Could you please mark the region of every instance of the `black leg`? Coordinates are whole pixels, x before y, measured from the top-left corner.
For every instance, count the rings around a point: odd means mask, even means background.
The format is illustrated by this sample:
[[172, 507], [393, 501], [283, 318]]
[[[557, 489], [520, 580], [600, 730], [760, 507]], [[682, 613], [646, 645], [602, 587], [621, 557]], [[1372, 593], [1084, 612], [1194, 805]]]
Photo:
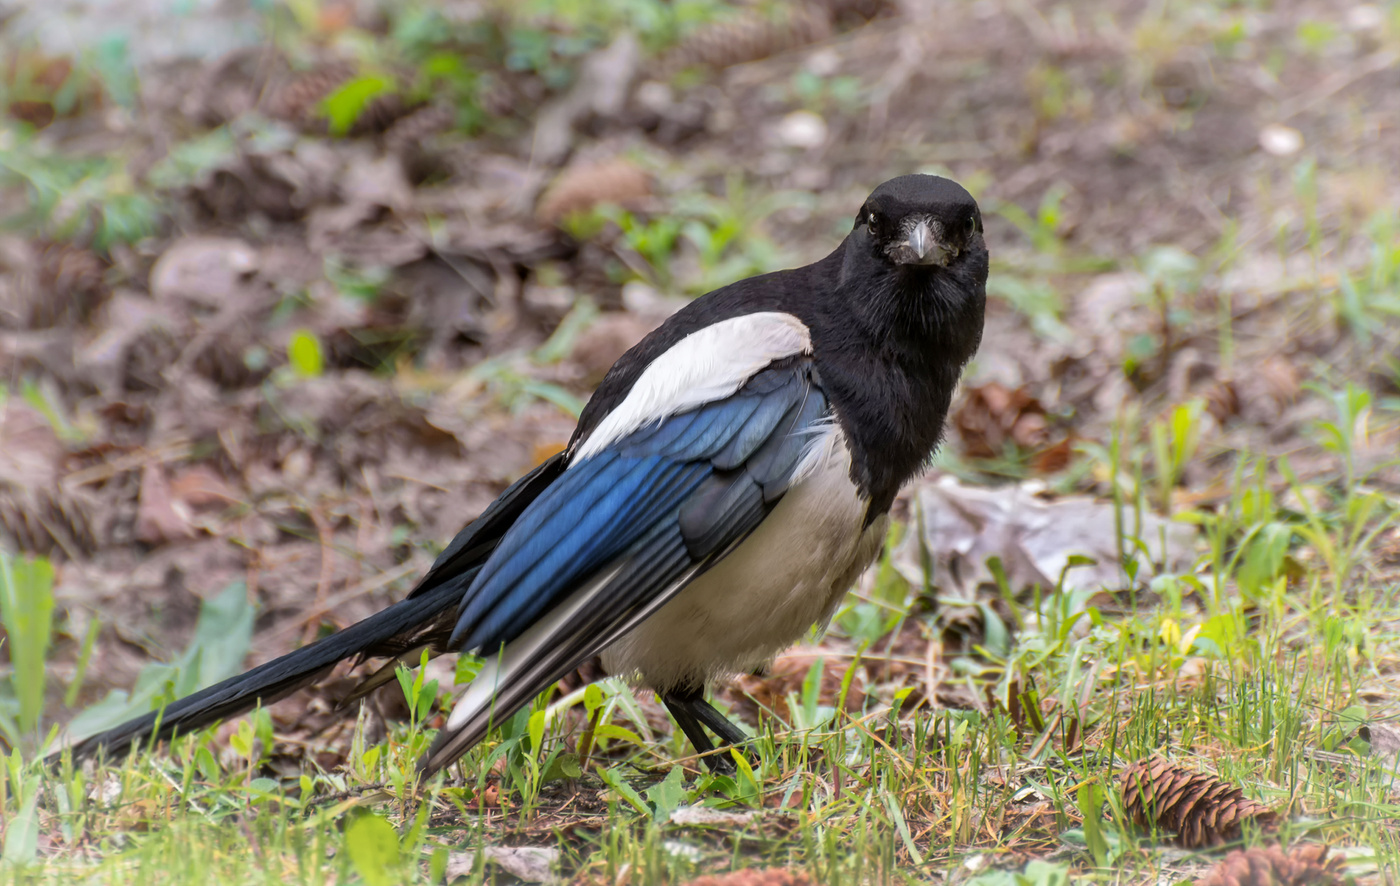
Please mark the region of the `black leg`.
[[662, 699], [673, 718], [698, 752], [702, 754], [712, 751], [714, 747], [709, 738], [692, 712], [688, 702], [666, 694]]
[[663, 702], [711, 771], [723, 774], [733, 774], [735, 770], [729, 755], [712, 753], [715, 747], [702, 727], [707, 726], [721, 739], [722, 746], [738, 746], [747, 740], [746, 736], [705, 700], [702, 690], [671, 691], [662, 695]]
[[741, 730], [725, 717], [704, 698], [696, 698], [694, 713], [702, 725], [706, 726], [727, 745], [736, 746], [743, 744], [749, 739]]

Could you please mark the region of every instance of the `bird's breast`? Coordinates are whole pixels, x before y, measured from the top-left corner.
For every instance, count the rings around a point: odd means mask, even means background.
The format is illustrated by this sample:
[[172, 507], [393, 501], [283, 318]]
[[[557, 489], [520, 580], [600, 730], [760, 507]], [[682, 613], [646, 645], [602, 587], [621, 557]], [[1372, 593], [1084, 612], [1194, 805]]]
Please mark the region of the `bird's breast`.
[[827, 622], [851, 584], [879, 553], [888, 523], [884, 515], [865, 527], [867, 504], [850, 478], [850, 455], [838, 425], [825, 425], [789, 491], [752, 534], [720, 562], [701, 575], [642, 624], [608, 648], [602, 658], [609, 673], [640, 676], [642, 683], [659, 690], [693, 688], [715, 678], [756, 668], [802, 637], [816, 624]]

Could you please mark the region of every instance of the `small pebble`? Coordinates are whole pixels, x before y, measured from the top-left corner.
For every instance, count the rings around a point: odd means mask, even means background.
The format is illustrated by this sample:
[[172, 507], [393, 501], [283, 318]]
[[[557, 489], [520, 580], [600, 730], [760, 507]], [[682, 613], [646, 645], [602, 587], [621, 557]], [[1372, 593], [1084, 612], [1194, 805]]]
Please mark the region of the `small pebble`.
[[792, 147], [808, 149], [819, 147], [827, 140], [828, 128], [823, 118], [819, 115], [810, 111], [800, 110], [787, 114], [779, 124], [778, 135], [783, 144]]
[[1303, 145], [1303, 138], [1301, 133], [1296, 129], [1279, 124], [1271, 124], [1264, 127], [1259, 134], [1259, 143], [1262, 149], [1270, 154], [1282, 157], [1294, 155], [1300, 151]]
[[1346, 23], [1352, 30], [1359, 31], [1375, 30], [1385, 24], [1385, 13], [1379, 6], [1372, 4], [1360, 4], [1349, 9], [1346, 15]]

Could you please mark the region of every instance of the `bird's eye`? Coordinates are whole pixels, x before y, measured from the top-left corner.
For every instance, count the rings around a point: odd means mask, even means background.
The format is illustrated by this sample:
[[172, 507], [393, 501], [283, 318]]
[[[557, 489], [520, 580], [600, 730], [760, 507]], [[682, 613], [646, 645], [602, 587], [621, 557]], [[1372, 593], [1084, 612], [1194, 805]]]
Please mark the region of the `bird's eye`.
[[879, 225], [879, 216], [873, 212], [868, 215], [867, 224], [868, 232], [873, 236], [878, 233]]
[[967, 237], [971, 237], [977, 230], [977, 219], [975, 215], [968, 218], [965, 229], [965, 233]]

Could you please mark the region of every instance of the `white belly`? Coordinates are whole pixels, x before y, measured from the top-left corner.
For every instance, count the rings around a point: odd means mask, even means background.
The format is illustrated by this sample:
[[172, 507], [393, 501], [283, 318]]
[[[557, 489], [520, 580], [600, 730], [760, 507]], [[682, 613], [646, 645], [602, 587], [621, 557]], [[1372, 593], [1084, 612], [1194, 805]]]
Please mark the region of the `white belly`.
[[862, 531], [866, 508], [849, 476], [849, 455], [839, 430], [833, 425], [815, 445], [814, 466], [793, 486], [760, 526], [733, 553], [695, 580], [645, 622], [604, 650], [603, 665], [612, 674], [640, 676], [643, 683], [657, 690], [696, 688], [715, 678], [756, 668], [801, 638], [817, 623], [825, 624], [860, 573], [873, 561], [883, 544], [888, 522], [884, 515]]

